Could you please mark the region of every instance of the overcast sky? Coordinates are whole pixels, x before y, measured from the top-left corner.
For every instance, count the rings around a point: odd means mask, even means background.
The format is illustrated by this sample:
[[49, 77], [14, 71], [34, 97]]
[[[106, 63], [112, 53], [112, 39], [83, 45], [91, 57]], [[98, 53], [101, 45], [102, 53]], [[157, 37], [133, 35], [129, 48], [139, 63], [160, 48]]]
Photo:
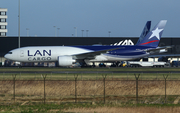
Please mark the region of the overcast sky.
[[[88, 37], [109, 37], [109, 31], [111, 31], [110, 36], [115, 37], [139, 37], [146, 22], [146, 21], [151, 20], [152, 22], [152, 28], [162, 19], [168, 20], [167, 24], [163, 33], [163, 37], [180, 37], [180, 1], [178, 0], [20, 0], [20, 17], [21, 36], [27, 36], [27, 27], [29, 30], [29, 36], [55, 36], [55, 28], [52, 26], [56, 26], [56, 35], [63, 36], [70, 36], [75, 35], [75, 31], [74, 27], [77, 27], [77, 36], [82, 37], [82, 30], [84, 30], [84, 38], [86, 35], [88, 29]], [[7, 20], [8, 24], [7, 28], [8, 30], [7, 36], [18, 36], [18, 0], [0, 0], [0, 7], [8, 9], [7, 15], [9, 16]], [[58, 27], [61, 30], [57, 30]]]

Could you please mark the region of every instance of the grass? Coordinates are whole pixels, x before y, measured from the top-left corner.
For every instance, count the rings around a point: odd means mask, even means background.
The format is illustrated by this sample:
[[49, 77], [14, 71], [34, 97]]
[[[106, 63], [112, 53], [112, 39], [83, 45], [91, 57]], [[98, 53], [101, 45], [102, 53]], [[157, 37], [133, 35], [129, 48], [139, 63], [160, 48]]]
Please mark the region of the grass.
[[67, 103], [65, 104], [48, 104], [26, 105], [20, 105], [16, 104], [12, 105], [4, 105], [0, 106], [0, 112], [17, 112], [26, 113], [41, 112], [45, 112], [43, 113], [49, 112], [47, 113], [52, 112], [52, 113], [54, 112], [58, 113], [67, 112], [87, 112], [89, 111], [94, 113], [95, 112], [108, 112], [108, 110], [112, 112], [121, 112], [125, 111], [132, 112], [139, 111], [140, 113], [145, 112], [145, 111], [149, 113], [155, 110], [152, 109], [159, 110], [161, 111], [159, 112], [171, 112], [169, 111], [173, 109], [177, 111], [180, 106], [180, 104], [175, 104], [177, 105], [171, 104], [119, 104], [115, 105], [109, 104], [94, 104], [94, 105], [91, 103]]
[[[179, 71], [179, 68], [0, 68], [0, 108], [0, 112], [61, 112], [105, 112], [109, 110], [109, 112], [148, 112], [152, 112], [159, 111], [160, 113], [176, 111], [180, 111], [179, 97], [180, 93], [179, 88], [180, 84], [178, 80], [179, 80], [179, 73], [141, 73], [141, 71]], [[136, 92], [135, 87], [135, 81], [134, 73], [107, 73], [106, 81], [106, 104], [103, 104], [103, 94], [104, 90], [103, 83], [103, 79], [102, 75], [105, 75], [106, 73], [82, 73], [82, 71], [139, 71], [141, 74], [139, 78], [139, 104], [135, 104], [135, 96]], [[163, 75], [169, 75], [167, 80], [174, 80], [172, 81], [167, 81], [167, 100], [165, 101], [169, 104], [165, 104], [164, 89], [164, 80]], [[12, 74], [14, 75], [17, 74], [16, 79], [15, 92], [16, 90], [16, 102], [14, 105], [13, 94], [13, 81], [5, 81], [8, 80], [13, 80]], [[41, 74], [47, 74], [46, 83], [46, 105], [43, 104], [44, 92], [44, 84]], [[75, 71], [79, 71], [79, 74], [67, 73], [44, 73], [43, 71]], [[75, 81], [74, 75], [78, 75], [77, 88], [77, 95], [78, 99], [76, 104], [74, 103], [75, 93]], [[42, 71], [41, 73], [4, 73], [7, 71], [33, 71]], [[17, 81], [19, 80], [27, 80], [25, 81]], [[177, 104], [173, 103], [177, 100]], [[41, 80], [43, 81], [35, 81], [37, 80]], [[53, 81], [47, 81], [49, 80], [55, 80]], [[145, 80], [147, 81], [140, 81]]]
[[[78, 74], [77, 80], [103, 80], [103, 76], [106, 75], [106, 80], [135, 80], [135, 78], [134, 73], [100, 73], [81, 73], [83, 72], [75, 73], [41, 73], [10, 73], [2, 72], [4, 73], [0, 73], [0, 80], [13, 80], [13, 76], [16, 75], [16, 80], [43, 80], [43, 75], [47, 75], [46, 78], [46, 80], [75, 80], [75, 76], [77, 76]], [[179, 73], [135, 73], [136, 75], [140, 74], [139, 80], [164, 80], [163, 74], [164, 76], [168, 75], [167, 81], [168, 80], [180, 80]]]
[[[21, 68], [13, 67], [9, 68], [3, 67], [4, 68], [0, 68], [0, 80], [9, 80], [13, 78], [12, 75], [17, 75], [16, 78], [18, 80], [41, 80], [43, 79], [42, 75], [47, 75], [46, 79], [51, 80], [74, 80], [74, 75], [78, 75], [78, 80], [98, 80], [103, 78], [102, 75], [107, 75], [107, 79], [112, 80], [116, 79], [127, 80], [134, 80], [135, 78], [134, 73], [129, 73], [132, 71], [137, 71], [136, 75], [140, 74], [140, 80], [150, 80], [159, 79], [163, 80], [164, 79], [163, 75], [169, 75], [168, 79], [171, 80], [178, 80], [179, 78], [179, 73], [159, 73], [159, 71], [169, 72], [178, 71], [179, 71], [179, 68], [38, 68], [29, 68], [25, 67]], [[142, 71], [151, 71], [155, 73], [142, 73]], [[116, 73], [118, 71], [122, 71], [126, 73]], [[25, 73], [26, 71], [31, 72], [29, 73]], [[72, 72], [76, 71], [75, 72], [77, 73], [70, 73]], [[58, 73], [58, 72], [62, 72], [63, 73]], [[90, 72], [94, 72], [95, 73], [90, 73]], [[10, 72], [12, 73], [7, 73]], [[103, 72], [105, 73], [100, 73]]]
[[[106, 81], [105, 88], [106, 101], [108, 102], [117, 103], [122, 103], [123, 102], [128, 103], [132, 103], [136, 98], [135, 99], [136, 89], [136, 82], [134, 81]], [[46, 81], [45, 84], [45, 89], [46, 101], [47, 103], [51, 102], [55, 103], [68, 102], [74, 102], [75, 100], [75, 81]], [[16, 98], [15, 99], [17, 103], [23, 103], [24, 101], [33, 102], [43, 102], [44, 96], [44, 82], [42, 81], [16, 81], [15, 86], [15, 94]], [[80, 102], [103, 102], [104, 92], [104, 85], [103, 81], [77, 81], [76, 91], [77, 97], [77, 101]], [[139, 87], [138, 85], [139, 90], [138, 95], [139, 93], [139, 100], [143, 103], [160, 103], [164, 101], [164, 81], [139, 81]], [[13, 88], [14, 84], [13, 81], [0, 81], [0, 94], [3, 96], [0, 96], [0, 103], [5, 104], [11, 103], [11, 105], [14, 101], [13, 96], [14, 89]], [[166, 87], [167, 95], [167, 102], [169, 103], [173, 103], [176, 99], [180, 93], [179, 89], [179, 85], [180, 85], [179, 81], [167, 81], [167, 89]]]

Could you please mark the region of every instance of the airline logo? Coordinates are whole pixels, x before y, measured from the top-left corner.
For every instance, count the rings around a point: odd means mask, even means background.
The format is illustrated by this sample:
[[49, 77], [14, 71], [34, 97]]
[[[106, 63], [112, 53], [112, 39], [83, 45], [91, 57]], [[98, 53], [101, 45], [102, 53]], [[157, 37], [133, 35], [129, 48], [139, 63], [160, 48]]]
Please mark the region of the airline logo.
[[155, 38], [156, 36], [158, 40], [160, 40], [160, 36], [159, 35], [161, 31], [162, 33], [163, 29], [158, 29], [157, 27], [154, 31], [153, 29], [151, 36], [148, 38], [150, 39], [155, 36]]
[[32, 53], [32, 51], [31, 53], [29, 49], [27, 52], [27, 53], [29, 57], [28, 58], [29, 61], [50, 61], [51, 59], [51, 50], [47, 51], [48, 50], [41, 50], [43, 51], [37, 50], [35, 51], [37, 52]]
[[134, 44], [130, 39], [128, 40], [124, 40], [123, 42], [123, 40], [118, 43], [111, 44], [109, 45], [113, 46], [126, 45], [134, 45]]
[[154, 42], [158, 42], [160, 40], [152, 40], [154, 41], [150, 41], [145, 43], [140, 44], [140, 45], [144, 45]]
[[148, 40], [154, 37], [155, 37], [159, 40], [155, 40], [149, 41], [145, 43], [139, 44], [141, 45], [145, 45], [150, 43], [157, 42], [160, 40], [160, 35], [159, 37], [160, 33], [161, 31], [162, 33], [163, 29], [158, 29], [158, 27], [154, 30], [153, 30], [151, 35]]
[[47, 56], [45, 55], [51, 56], [51, 50], [49, 50], [49, 52], [45, 50], [42, 51], [38, 50], [34, 53], [31, 53], [30, 55], [30, 50], [26, 51], [28, 52], [28, 56], [39, 56], [37, 55], [42, 56]]

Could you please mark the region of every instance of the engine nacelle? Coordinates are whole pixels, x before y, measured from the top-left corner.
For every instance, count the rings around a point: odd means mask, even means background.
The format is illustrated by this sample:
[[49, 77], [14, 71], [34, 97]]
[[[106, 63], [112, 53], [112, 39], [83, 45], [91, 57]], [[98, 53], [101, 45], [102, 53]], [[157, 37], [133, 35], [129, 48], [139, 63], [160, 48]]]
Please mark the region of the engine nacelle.
[[72, 66], [72, 64], [73, 64], [77, 61], [73, 59], [72, 56], [67, 56], [69, 55], [65, 56], [59, 56], [58, 58], [58, 62], [59, 66]]

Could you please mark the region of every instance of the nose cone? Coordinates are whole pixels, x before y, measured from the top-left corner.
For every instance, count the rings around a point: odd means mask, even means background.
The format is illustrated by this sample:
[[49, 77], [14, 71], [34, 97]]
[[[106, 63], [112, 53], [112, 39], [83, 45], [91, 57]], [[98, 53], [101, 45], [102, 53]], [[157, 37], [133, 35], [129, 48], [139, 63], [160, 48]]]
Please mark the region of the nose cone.
[[4, 56], [6, 59], [10, 59], [9, 56], [10, 58], [9, 54], [5, 54]]
[[13, 60], [14, 58], [12, 57], [16, 57], [12, 54], [14, 52], [11, 51], [4, 55], [5, 58], [9, 60]]

